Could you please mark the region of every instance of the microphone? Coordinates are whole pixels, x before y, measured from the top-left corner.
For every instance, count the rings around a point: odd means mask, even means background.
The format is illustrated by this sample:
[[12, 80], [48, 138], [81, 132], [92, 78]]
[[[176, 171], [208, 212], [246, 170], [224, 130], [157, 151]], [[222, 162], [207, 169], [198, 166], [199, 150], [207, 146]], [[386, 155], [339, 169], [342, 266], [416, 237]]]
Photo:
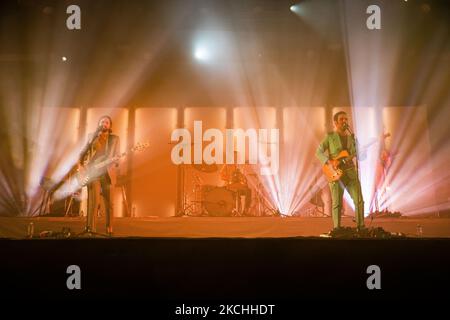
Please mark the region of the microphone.
[[344, 123], [343, 126], [344, 131], [346, 130], [353, 136], [354, 134], [350, 128], [350, 126], [346, 123]]
[[94, 141], [95, 140], [99, 137], [103, 127], [102, 125], [99, 125], [96, 129], [92, 136], [91, 140], [90, 140], [89, 144], [92, 144]]
[[103, 130], [103, 126], [101, 125], [99, 125], [96, 130], [95, 133], [95, 135], [97, 135]]

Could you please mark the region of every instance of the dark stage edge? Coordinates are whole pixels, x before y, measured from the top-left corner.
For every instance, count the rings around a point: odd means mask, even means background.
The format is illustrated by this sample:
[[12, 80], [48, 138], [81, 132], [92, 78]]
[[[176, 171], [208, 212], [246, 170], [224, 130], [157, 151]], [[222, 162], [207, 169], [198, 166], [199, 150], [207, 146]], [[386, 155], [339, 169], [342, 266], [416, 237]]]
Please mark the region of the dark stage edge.
[[[384, 300], [444, 300], [449, 298], [450, 276], [450, 239], [358, 239], [347, 239], [300, 238], [266, 238], [262, 239], [220, 238], [189, 239], [183, 238], [148, 238], [41, 240], [0, 240], [0, 255], [3, 259], [0, 268], [2, 289], [10, 299], [30, 298], [51, 301], [66, 299], [71, 301], [83, 299], [144, 301], [165, 318], [176, 317], [175, 308], [183, 304], [191, 306], [214, 306], [218, 309], [220, 304], [274, 304], [279, 315], [290, 312], [307, 301], [350, 301], [359, 300], [369, 302]], [[75, 264], [81, 268], [81, 290], [70, 290], [66, 288], [67, 267]], [[381, 271], [381, 290], [368, 290], [366, 283], [368, 278], [367, 269], [370, 265], [378, 265]]]

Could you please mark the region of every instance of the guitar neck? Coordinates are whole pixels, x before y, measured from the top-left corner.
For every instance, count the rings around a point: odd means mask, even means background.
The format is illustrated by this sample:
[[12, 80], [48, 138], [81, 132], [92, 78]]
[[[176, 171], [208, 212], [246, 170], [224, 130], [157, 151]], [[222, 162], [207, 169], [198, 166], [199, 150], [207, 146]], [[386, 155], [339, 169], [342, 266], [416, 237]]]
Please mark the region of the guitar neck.
[[119, 155], [113, 157], [109, 159], [107, 159], [96, 164], [93, 166], [97, 169], [107, 166], [114, 162], [119, 160], [120, 158], [124, 157], [129, 153], [139, 151], [148, 146], [148, 143], [144, 143], [146, 144], [139, 144], [128, 151], [124, 152]]
[[95, 167], [96, 168], [98, 169], [108, 165], [114, 162], [127, 155], [127, 152], [123, 152], [123, 153], [119, 155], [103, 161], [96, 164]]

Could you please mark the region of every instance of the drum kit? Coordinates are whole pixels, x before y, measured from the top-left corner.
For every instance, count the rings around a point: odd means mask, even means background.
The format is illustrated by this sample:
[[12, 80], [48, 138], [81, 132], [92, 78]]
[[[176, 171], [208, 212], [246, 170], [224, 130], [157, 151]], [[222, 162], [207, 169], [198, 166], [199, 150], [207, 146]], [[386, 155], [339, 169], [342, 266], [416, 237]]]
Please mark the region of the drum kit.
[[230, 216], [235, 214], [234, 198], [234, 192], [224, 187], [213, 186], [209, 185], [205, 185], [202, 189], [202, 200], [200, 200], [204, 210], [201, 210], [205, 213], [211, 216]]
[[[241, 216], [270, 216], [274, 211], [265, 199], [262, 182], [261, 184], [256, 174], [248, 173], [244, 170], [247, 165], [236, 166], [231, 175], [230, 181], [222, 186], [207, 183], [201, 178], [201, 174], [217, 174], [220, 167], [216, 164], [211, 164], [202, 163], [184, 167], [192, 170], [190, 176], [191, 183], [183, 186], [183, 206], [181, 215], [190, 216], [232, 217]], [[247, 177], [255, 178], [249, 183]], [[252, 197], [250, 200], [245, 197]], [[253, 188], [254, 192], [250, 192]]]

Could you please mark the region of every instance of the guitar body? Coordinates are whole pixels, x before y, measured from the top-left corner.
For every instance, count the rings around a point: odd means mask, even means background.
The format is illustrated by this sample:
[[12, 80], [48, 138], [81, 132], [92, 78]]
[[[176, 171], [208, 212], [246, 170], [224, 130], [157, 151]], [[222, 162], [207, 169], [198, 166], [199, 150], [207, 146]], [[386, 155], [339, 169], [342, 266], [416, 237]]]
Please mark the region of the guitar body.
[[[149, 146], [148, 142], [144, 143], [139, 143], [128, 151], [114, 157], [107, 159], [101, 160], [100, 158], [92, 163], [87, 164], [79, 170], [75, 177], [77, 181], [80, 188], [84, 187], [100, 176], [109, 171], [108, 169], [115, 163], [116, 165], [121, 158], [126, 156], [129, 152], [135, 152], [145, 150]], [[110, 177], [114, 181], [114, 178], [110, 173]], [[114, 186], [115, 183], [112, 181]]]
[[81, 170], [80, 169], [77, 173], [75, 177], [78, 183], [79, 187], [80, 188], [84, 187], [89, 184], [96, 178], [107, 172], [107, 168], [105, 167], [98, 168], [98, 164], [95, 162], [93, 163], [85, 165]]
[[343, 160], [348, 159], [349, 155], [348, 151], [344, 150], [343, 149], [336, 157], [332, 159], [330, 159], [328, 164], [324, 164], [322, 168], [323, 172], [327, 178], [328, 182], [332, 182], [337, 181], [341, 178], [344, 173], [340, 166]]
[[[337, 181], [343, 176], [344, 172], [340, 165], [346, 164], [352, 160], [347, 150], [342, 150], [337, 156], [332, 159], [330, 159], [328, 164], [323, 164], [322, 170], [325, 175], [328, 182], [332, 182]], [[364, 146], [358, 149], [358, 154], [362, 154], [365, 156], [360, 156], [364, 159], [366, 157], [365, 154], [367, 150], [370, 146], [378, 141], [378, 139], [374, 138]], [[389, 132], [388, 134], [383, 134], [381, 138], [385, 138], [390, 136]], [[380, 158], [382, 162], [383, 160], [382, 155]], [[387, 154], [388, 158], [390, 156]]]

